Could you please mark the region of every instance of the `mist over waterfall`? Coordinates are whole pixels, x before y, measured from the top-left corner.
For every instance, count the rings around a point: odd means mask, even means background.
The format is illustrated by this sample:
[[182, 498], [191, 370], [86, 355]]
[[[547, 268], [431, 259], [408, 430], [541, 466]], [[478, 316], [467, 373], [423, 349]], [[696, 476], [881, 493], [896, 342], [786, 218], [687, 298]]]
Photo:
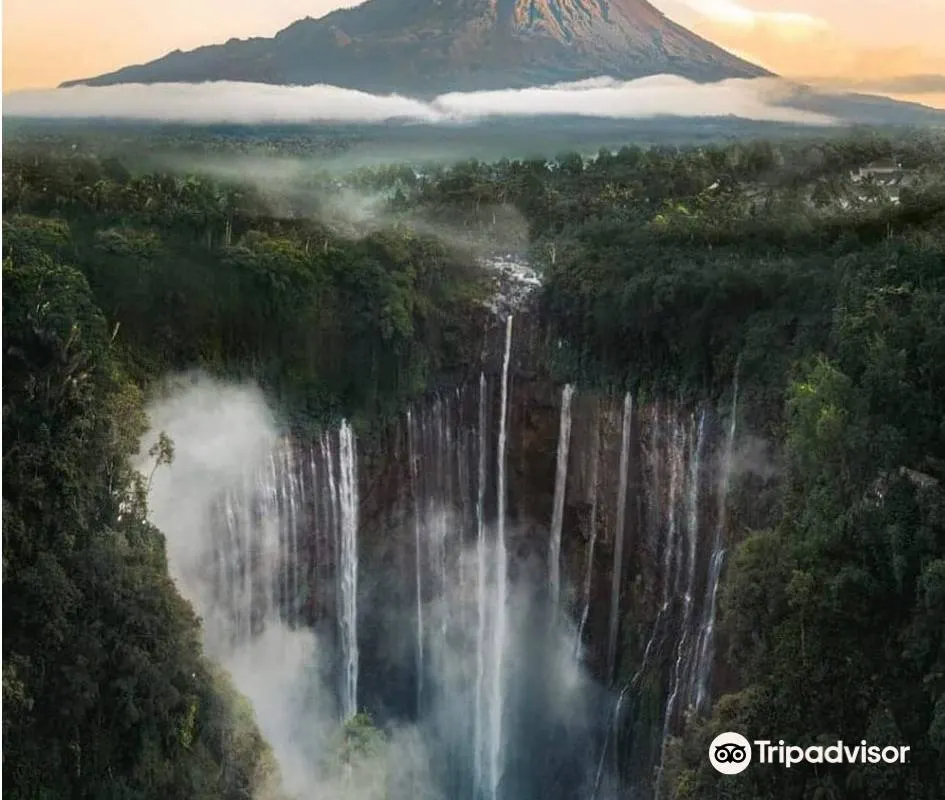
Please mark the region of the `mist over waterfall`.
[[297, 793], [313, 786], [309, 796], [324, 797], [330, 790], [316, 765], [342, 711], [330, 676], [338, 673], [317, 632], [306, 624], [310, 618], [306, 599], [319, 574], [309, 570], [309, 564], [324, 563], [339, 538], [341, 498], [328, 480], [336, 468], [329, 454], [338, 454], [337, 436], [331, 444], [326, 440], [303, 454], [279, 435], [275, 419], [260, 393], [253, 388], [224, 386], [203, 379], [183, 382], [148, 410], [154, 429], [167, 432], [176, 443], [173, 468], [155, 471], [150, 496], [151, 518], [166, 534], [170, 570], [182, 592], [202, 618], [206, 653], [230, 672], [237, 688], [250, 700], [260, 726], [278, 758], [286, 788]]
[[[176, 459], [153, 475], [151, 515], [167, 536], [171, 572], [203, 620], [207, 654], [231, 672], [237, 688], [248, 698], [278, 759], [286, 790], [299, 798], [466, 798], [480, 800], [653, 796], [660, 784], [666, 743], [690, 712], [706, 712], [713, 693], [717, 591], [729, 541], [726, 510], [736, 434], [737, 390], [727, 407], [583, 391], [579, 385], [551, 386], [527, 370], [527, 326], [509, 314], [496, 334], [494, 358], [478, 374], [419, 399], [390, 424], [363, 437], [347, 420], [307, 437], [285, 435], [256, 389], [187, 380], [151, 408], [152, 431], [166, 431], [176, 444]], [[362, 711], [385, 736], [385, 747], [359, 765], [347, 759], [341, 727], [360, 721]]]

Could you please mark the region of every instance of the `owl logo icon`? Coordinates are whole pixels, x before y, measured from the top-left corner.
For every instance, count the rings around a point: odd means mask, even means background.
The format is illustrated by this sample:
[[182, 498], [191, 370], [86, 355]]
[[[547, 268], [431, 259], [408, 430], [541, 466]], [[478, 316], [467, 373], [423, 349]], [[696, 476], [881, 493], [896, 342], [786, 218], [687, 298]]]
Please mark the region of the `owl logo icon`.
[[752, 755], [750, 742], [743, 735], [733, 732], [726, 732], [715, 737], [709, 748], [709, 759], [713, 767], [720, 773], [730, 775], [741, 773], [750, 764]]

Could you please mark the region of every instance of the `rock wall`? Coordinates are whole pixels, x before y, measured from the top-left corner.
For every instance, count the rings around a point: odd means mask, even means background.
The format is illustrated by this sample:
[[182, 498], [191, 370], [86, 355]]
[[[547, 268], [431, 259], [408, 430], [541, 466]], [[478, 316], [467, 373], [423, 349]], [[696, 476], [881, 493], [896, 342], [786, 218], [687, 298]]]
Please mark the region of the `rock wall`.
[[[352, 558], [343, 554], [344, 508], [338, 491], [342, 465], [342, 435], [328, 430], [315, 442], [288, 442], [254, 483], [262, 501], [236, 498], [242, 528], [221, 517], [219, 561], [236, 565], [220, 579], [220, 597], [251, 595], [248, 636], [275, 614], [295, 625], [313, 627], [335, 656], [339, 675], [352, 647], [341, 633], [357, 625], [358, 707], [369, 709], [378, 721], [430, 721], [430, 709], [440, 703], [434, 741], [451, 740], [452, 786], [472, 786], [470, 738], [491, 749], [498, 740], [525, 796], [565, 779], [531, 763], [527, 742], [536, 737], [557, 754], [575, 788], [602, 752], [609, 776], [619, 785], [651, 792], [664, 744], [690, 711], [703, 712], [728, 679], [718, 635], [718, 592], [731, 548], [748, 527], [765, 523], [773, 510], [777, 471], [761, 440], [744, 427], [734, 384], [730, 396], [700, 404], [669, 398], [648, 400], [573, 387], [567, 461], [558, 469], [563, 390], [546, 369], [551, 341], [533, 313], [513, 317], [506, 409], [501, 403], [507, 327], [495, 318], [468, 347], [479, 356], [395, 418], [360, 434], [357, 443], [357, 619], [344, 619]], [[581, 711], [594, 717], [583, 734], [554, 720], [557, 678], [544, 681], [564, 643], [583, 677]], [[466, 727], [477, 704], [470, 689], [481, 669], [509, 671], [508, 690], [490, 689], [493, 731]], [[554, 502], [558, 482], [563, 490], [558, 570], [552, 570]], [[495, 637], [497, 608], [508, 610], [508, 641]], [[505, 482], [501, 481], [499, 438], [503, 410], [506, 414]], [[466, 699], [443, 723], [443, 704], [455, 695]], [[499, 494], [504, 488], [505, 525], [498, 520]], [[488, 582], [477, 583], [489, 549]], [[515, 734], [494, 727], [505, 721]], [[547, 726], [533, 719], [547, 712]]]

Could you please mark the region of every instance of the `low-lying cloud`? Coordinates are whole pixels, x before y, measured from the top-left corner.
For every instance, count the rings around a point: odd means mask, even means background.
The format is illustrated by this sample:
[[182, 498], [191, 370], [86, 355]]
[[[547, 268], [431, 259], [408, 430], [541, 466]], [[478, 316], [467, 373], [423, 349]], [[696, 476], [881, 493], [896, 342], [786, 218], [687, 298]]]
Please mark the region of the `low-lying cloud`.
[[662, 116], [701, 117], [737, 117], [749, 120], [821, 125], [831, 125], [833, 118], [781, 105], [787, 95], [785, 84], [775, 79], [732, 79], [703, 85], [675, 75], [657, 75], [630, 81], [603, 78], [533, 88], [444, 94], [428, 102], [400, 95], [383, 96], [326, 85], [292, 86], [231, 82], [210, 82], [199, 84], [125, 84], [101, 87], [80, 86], [61, 89], [25, 91], [9, 94], [4, 98], [4, 117], [103, 118], [203, 123], [290, 123], [345, 122], [377, 123], [398, 120], [426, 123], [459, 123], [491, 117], [567, 115], [616, 119], [641, 119]]

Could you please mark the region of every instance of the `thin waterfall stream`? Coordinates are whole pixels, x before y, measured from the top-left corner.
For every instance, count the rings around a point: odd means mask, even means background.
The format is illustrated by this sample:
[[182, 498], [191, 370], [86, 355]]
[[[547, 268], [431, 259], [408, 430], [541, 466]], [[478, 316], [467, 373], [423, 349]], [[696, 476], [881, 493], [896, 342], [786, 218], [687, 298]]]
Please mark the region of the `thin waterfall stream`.
[[349, 422], [343, 421], [339, 430], [339, 456], [340, 472], [339, 493], [340, 517], [341, 629], [342, 650], [344, 665], [344, 688], [342, 702], [344, 720], [352, 718], [358, 711], [357, 697], [359, 660], [357, 599], [358, 585], [358, 526], [359, 506], [357, 480], [356, 451], [353, 431]]
[[413, 501], [414, 527], [414, 537], [416, 601], [416, 701], [417, 715], [421, 713], [423, 698], [424, 672], [424, 625], [422, 591], [422, 523], [420, 511], [418, 463], [415, 440], [416, 435], [412, 413], [408, 408], [406, 413], [409, 468]]
[[495, 800], [499, 795], [499, 785], [502, 778], [502, 756], [504, 709], [504, 667], [508, 603], [508, 562], [506, 536], [506, 510], [507, 498], [506, 475], [506, 453], [508, 432], [509, 374], [514, 316], [510, 313], [506, 320], [505, 342], [502, 368], [497, 463], [497, 500], [496, 579], [497, 598], [496, 602], [493, 647], [493, 663], [489, 719], [490, 733], [490, 799]]
[[572, 385], [568, 384], [562, 389], [560, 422], [557, 448], [555, 481], [549, 553], [549, 578], [551, 601], [553, 616], [557, 614], [560, 595], [561, 555], [561, 541], [563, 522], [565, 495], [567, 487], [568, 463], [571, 433], [571, 403], [574, 392]]
[[617, 656], [621, 591], [622, 587], [628, 475], [629, 468], [630, 438], [633, 404], [632, 395], [628, 392], [624, 399], [621, 432], [621, 441], [616, 508], [616, 522], [614, 530], [614, 552], [612, 570], [612, 582], [607, 663], [607, 672], [608, 680], [613, 680]]
[[590, 611], [594, 568], [594, 561], [598, 522], [597, 518], [599, 483], [600, 437], [600, 424], [595, 413], [591, 436], [589, 489], [590, 493], [589, 533], [587, 539], [582, 609], [576, 637], [575, 651], [579, 655], [583, 646], [585, 629]]

